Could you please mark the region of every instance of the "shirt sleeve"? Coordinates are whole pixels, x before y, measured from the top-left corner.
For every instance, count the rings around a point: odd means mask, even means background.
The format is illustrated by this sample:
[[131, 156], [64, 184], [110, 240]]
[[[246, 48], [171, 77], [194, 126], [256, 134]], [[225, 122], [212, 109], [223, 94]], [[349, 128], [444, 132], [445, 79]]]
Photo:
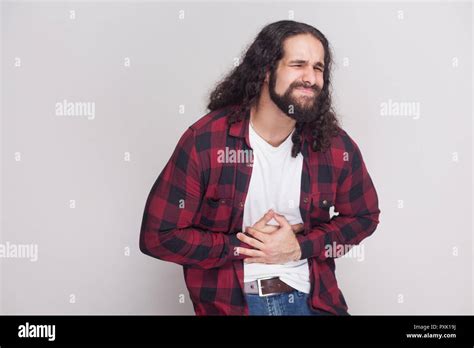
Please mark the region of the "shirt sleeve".
[[234, 252], [235, 247], [253, 248], [251, 246], [238, 240], [235, 233], [213, 232], [197, 228], [193, 224], [194, 217], [199, 210], [203, 193], [202, 170], [196, 149], [195, 131], [190, 127], [185, 132], [180, 139], [171, 157], [154, 184], [146, 202], [141, 228], [140, 239], [140, 250], [145, 254], [166, 261], [197, 268], [207, 269], [219, 267], [232, 260], [243, 259], [245, 255]]
[[302, 252], [301, 259], [315, 257], [318, 261], [323, 261], [329, 257], [335, 258], [343, 255], [352, 247], [359, 244], [363, 240], [374, 232], [379, 222], [379, 210], [376, 190], [363, 160], [362, 155], [356, 143], [351, 138], [352, 148], [352, 159], [348, 160], [339, 180], [336, 194], [335, 211], [340, 213], [327, 223], [323, 223], [314, 227], [306, 234], [298, 233], [297, 238]]

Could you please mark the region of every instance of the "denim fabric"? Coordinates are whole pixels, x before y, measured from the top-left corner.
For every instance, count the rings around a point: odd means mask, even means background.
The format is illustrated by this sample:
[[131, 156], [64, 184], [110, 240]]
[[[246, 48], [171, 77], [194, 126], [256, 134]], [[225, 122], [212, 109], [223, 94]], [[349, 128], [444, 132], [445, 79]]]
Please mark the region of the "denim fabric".
[[295, 315], [299, 316], [316, 315], [331, 315], [333, 314], [323, 311], [315, 311], [309, 307], [309, 294], [296, 290], [291, 292], [261, 297], [257, 294], [245, 294], [245, 295], [249, 309], [249, 315], [260, 315], [264, 316], [269, 315]]

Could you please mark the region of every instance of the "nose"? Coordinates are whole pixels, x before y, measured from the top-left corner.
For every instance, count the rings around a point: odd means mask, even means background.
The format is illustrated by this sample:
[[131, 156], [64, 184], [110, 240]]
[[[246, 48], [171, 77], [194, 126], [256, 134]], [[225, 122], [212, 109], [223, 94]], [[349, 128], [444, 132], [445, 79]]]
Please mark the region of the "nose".
[[310, 87], [315, 85], [317, 80], [316, 74], [317, 74], [312, 67], [307, 67], [304, 72], [304, 74], [302, 78], [305, 85], [305, 87]]

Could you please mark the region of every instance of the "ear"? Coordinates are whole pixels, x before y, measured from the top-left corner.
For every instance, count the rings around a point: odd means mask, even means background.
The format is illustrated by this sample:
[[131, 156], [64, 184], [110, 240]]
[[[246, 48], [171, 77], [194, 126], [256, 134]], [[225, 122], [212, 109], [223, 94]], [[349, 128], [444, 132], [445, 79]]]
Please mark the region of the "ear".
[[268, 84], [269, 82], [270, 73], [267, 69], [267, 71], [265, 75], [264, 83]]

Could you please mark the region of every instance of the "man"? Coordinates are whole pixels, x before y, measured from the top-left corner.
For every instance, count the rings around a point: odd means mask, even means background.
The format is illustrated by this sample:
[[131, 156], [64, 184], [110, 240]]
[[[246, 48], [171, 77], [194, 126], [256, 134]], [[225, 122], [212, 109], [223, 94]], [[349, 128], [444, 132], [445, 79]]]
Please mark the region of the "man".
[[[348, 315], [348, 308], [336, 281], [334, 259], [343, 254], [330, 252], [332, 247], [350, 247], [358, 244], [376, 229], [380, 212], [376, 191], [357, 145], [339, 125], [331, 106], [330, 87], [331, 54], [327, 40], [320, 31], [306, 24], [286, 20], [270, 24], [263, 28], [247, 51], [242, 62], [212, 91], [208, 107], [211, 111], [187, 129], [179, 141], [174, 153], [152, 188], [145, 207], [140, 238], [140, 247], [143, 252], [153, 257], [183, 265], [185, 280], [197, 315]], [[330, 207], [340, 214], [331, 217]]]

